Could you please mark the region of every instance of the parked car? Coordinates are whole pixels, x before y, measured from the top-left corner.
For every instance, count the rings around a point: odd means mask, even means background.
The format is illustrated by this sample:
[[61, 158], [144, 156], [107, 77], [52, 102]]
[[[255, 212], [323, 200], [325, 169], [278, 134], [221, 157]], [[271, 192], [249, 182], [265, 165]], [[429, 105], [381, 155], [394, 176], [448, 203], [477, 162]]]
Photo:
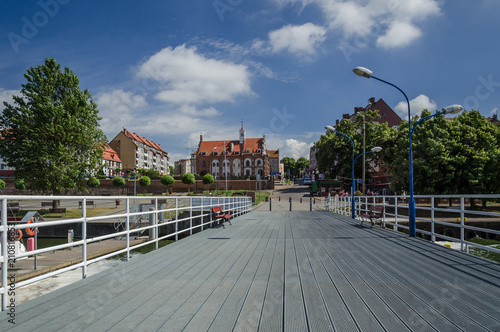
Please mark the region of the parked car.
[[312, 183], [311, 178], [307, 176], [305, 176], [304, 179], [304, 185], [311, 185]]

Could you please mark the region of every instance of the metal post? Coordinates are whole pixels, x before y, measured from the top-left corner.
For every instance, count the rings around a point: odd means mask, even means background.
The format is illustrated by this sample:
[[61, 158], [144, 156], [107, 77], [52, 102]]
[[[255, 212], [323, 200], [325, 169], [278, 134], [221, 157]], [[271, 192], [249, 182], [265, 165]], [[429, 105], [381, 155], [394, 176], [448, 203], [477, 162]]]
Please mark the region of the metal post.
[[1, 264], [1, 280], [3, 292], [1, 296], [2, 299], [1, 304], [2, 311], [6, 310], [8, 300], [7, 299], [7, 294], [8, 286], [7, 288], [8, 280], [8, 249], [7, 251], [8, 246], [7, 241], [8, 243], [8, 238], [7, 233], [8, 235], [7, 214], [7, 199], [1, 199], [1, 218], [2, 232], [1, 247], [3, 260]]
[[436, 241], [435, 232], [435, 222], [434, 224], [435, 213], [434, 209], [435, 209], [434, 205], [435, 203], [435, 199], [433, 195], [431, 198], [431, 234], [431, 241], [434, 242]]
[[190, 235], [192, 235], [193, 223], [193, 211], [192, 196], [189, 200], [190, 210]]
[[464, 207], [465, 209], [464, 202], [464, 196], [461, 196], [460, 199], [460, 222], [461, 232], [460, 230], [461, 246], [461, 251], [464, 251], [465, 229], [464, 230], [465, 223], [465, 212]]
[[130, 257], [130, 200], [128, 197], [126, 200], [126, 250], [127, 248], [126, 255], [126, 261], [129, 261]]
[[175, 200], [175, 209], [176, 213], [175, 214], [176, 218], [175, 229], [175, 241], [178, 241], [178, 197], [176, 197]]
[[82, 279], [86, 278], [87, 258], [87, 231], [86, 210], [86, 198], [83, 198], [82, 203], [82, 216], [83, 220], [82, 227], [82, 238], [83, 242], [82, 249], [82, 260], [83, 264], [82, 269]]
[[312, 211], [312, 197], [310, 197], [310, 211]]
[[289, 197], [290, 209], [289, 211], [292, 211], [292, 199], [293, 198]]
[[272, 211], [272, 199], [270, 196], [269, 201], [269, 211]]

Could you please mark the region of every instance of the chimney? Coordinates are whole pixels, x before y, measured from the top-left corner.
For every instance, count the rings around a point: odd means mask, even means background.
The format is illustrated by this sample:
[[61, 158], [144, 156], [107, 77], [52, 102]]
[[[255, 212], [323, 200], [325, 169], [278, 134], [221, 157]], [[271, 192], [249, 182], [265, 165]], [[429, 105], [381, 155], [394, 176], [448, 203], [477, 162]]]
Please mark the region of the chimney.
[[375, 98], [373, 97], [372, 96], [369, 100], [369, 102], [373, 105], [375, 102]]
[[336, 123], [337, 126], [339, 124], [339, 120], [337, 118]]
[[200, 134], [200, 142], [204, 141], [203, 140], [203, 136], [204, 135]]
[[234, 148], [234, 144], [235, 143], [231, 142], [230, 147], [230, 152], [233, 152]]

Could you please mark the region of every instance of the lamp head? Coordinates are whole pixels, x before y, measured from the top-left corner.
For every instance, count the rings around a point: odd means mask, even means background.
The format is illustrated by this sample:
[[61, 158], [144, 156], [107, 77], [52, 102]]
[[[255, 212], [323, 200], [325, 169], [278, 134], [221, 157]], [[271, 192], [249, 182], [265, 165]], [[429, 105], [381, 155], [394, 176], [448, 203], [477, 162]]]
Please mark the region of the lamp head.
[[371, 152], [378, 152], [382, 150], [382, 147], [373, 147], [371, 150]]
[[327, 133], [332, 133], [336, 132], [336, 129], [332, 126], [325, 126], [325, 128], [327, 131]]
[[363, 77], [369, 78], [371, 77], [373, 72], [370, 70], [364, 67], [357, 67], [352, 71], [357, 75]]
[[464, 109], [463, 108], [461, 105], [453, 104], [455, 105], [450, 105], [442, 109], [442, 113], [445, 114], [455, 114], [460, 112]]

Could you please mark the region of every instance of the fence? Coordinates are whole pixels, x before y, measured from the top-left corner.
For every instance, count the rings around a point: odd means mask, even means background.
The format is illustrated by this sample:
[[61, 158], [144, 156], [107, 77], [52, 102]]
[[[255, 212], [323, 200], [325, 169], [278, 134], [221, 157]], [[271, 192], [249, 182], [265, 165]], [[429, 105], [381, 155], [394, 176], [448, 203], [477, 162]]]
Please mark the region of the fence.
[[[416, 217], [417, 235], [434, 242], [438, 239], [448, 241], [459, 242], [461, 250], [468, 252], [470, 246], [476, 247], [493, 252], [500, 253], [500, 250], [468, 241], [472, 238], [478, 236], [482, 238], [500, 240], [500, 212], [500, 195], [415, 195], [416, 207]], [[373, 205], [383, 205], [382, 227], [391, 227], [396, 231], [408, 232], [408, 204], [409, 196], [356, 196], [355, 206], [357, 219], [362, 214], [367, 213]], [[336, 196], [327, 198], [324, 203], [325, 209], [342, 215], [351, 216], [351, 196]]]
[[[0, 200], [1, 206], [0, 216], [1, 220], [0, 232], [1, 252], [0, 260], [1, 266], [1, 282], [0, 293], [2, 297], [2, 310], [6, 309], [8, 293], [12, 287], [17, 288], [78, 268], [82, 268], [82, 278], [86, 277], [87, 265], [126, 252], [126, 260], [129, 260], [131, 250], [153, 243], [158, 250], [158, 242], [165, 239], [175, 239], [211, 227], [214, 221], [210, 212], [212, 207], [221, 206], [223, 211], [231, 214], [235, 217], [249, 211], [252, 205], [251, 199], [245, 196], [235, 197], [163, 197], [85, 196], [2, 196]], [[82, 262], [23, 281], [16, 282], [9, 273], [9, 268], [14, 268], [16, 260], [34, 255], [36, 265], [36, 255], [77, 246], [81, 246]], [[65, 228], [71, 224], [81, 224], [81, 240], [22, 253], [16, 253], [13, 240], [18, 232], [22, 230], [35, 233], [50, 228]], [[92, 243], [117, 238], [123, 238], [126, 244], [125, 248], [93, 259], [88, 259], [87, 246]], [[133, 236], [138, 236], [149, 231], [149, 238], [145, 242], [131, 246], [130, 241]], [[95, 208], [102, 208], [112, 213], [88, 217], [87, 212]], [[81, 209], [81, 217], [65, 217], [64, 213]], [[54, 209], [47, 208], [47, 200], [60, 202], [60, 208]], [[16, 216], [21, 211], [32, 211], [25, 214], [25, 218], [30, 218], [30, 223], [20, 222], [21, 217]], [[39, 212], [46, 213], [48, 211], [50, 220], [41, 221]], [[91, 226], [96, 224], [108, 226], [107, 231]], [[14, 211], [11, 206], [20, 206]], [[54, 219], [55, 213], [62, 215]], [[125, 207], [120, 205], [125, 201]], [[87, 203], [92, 199], [92, 204]]]

